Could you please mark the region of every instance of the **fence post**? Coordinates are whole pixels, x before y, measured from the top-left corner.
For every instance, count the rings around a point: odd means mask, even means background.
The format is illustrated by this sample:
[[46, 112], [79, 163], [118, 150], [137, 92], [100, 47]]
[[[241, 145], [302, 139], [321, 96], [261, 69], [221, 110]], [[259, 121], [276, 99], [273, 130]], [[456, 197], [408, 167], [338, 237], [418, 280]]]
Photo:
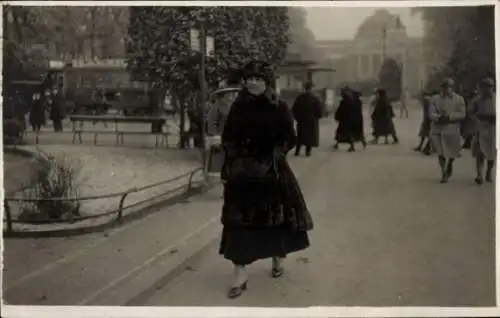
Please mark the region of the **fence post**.
[[131, 193], [137, 190], [134, 188], [128, 190], [122, 194], [119, 204], [118, 212], [117, 221], [121, 221], [121, 220], [123, 216], [123, 210], [124, 202], [127, 196]]
[[5, 198], [4, 201], [4, 207], [6, 216], [7, 226], [7, 233], [11, 234], [13, 230], [12, 227], [12, 218], [11, 214], [10, 207], [7, 200]]

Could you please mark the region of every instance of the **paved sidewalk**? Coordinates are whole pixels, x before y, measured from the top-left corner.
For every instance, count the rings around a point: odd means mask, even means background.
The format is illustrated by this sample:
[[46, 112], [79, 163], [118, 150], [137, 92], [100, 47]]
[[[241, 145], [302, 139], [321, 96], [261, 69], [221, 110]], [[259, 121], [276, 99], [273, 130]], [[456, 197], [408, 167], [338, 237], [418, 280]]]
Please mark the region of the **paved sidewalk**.
[[490, 184], [479, 187], [473, 183], [474, 163], [468, 152], [457, 163], [455, 175], [448, 185], [440, 184], [436, 157], [425, 157], [411, 151], [415, 137], [411, 138], [419, 122], [414, 118], [395, 121], [403, 143], [395, 146], [371, 146], [364, 152], [348, 153], [341, 151], [332, 155], [330, 160], [301, 182], [316, 225], [311, 234], [312, 245], [309, 249], [289, 256], [285, 261], [286, 275], [277, 281], [269, 277], [271, 264], [269, 260], [258, 262], [249, 267], [249, 289], [237, 300], [226, 299], [227, 288], [231, 281], [232, 265], [217, 254], [218, 241], [214, 243], [203, 259], [188, 264], [188, 269], [174, 281], [141, 300], [144, 306], [285, 306], [289, 307], [332, 306], [495, 306], [495, 211], [494, 186]]

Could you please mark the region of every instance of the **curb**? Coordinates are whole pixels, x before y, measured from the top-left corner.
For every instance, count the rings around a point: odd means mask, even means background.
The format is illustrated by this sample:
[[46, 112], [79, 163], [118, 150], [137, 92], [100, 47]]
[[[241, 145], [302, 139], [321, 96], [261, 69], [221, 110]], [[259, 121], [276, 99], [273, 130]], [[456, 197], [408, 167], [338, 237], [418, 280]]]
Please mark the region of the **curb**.
[[185, 202], [189, 198], [195, 195], [203, 194], [216, 185], [214, 184], [209, 184], [207, 185], [201, 184], [197, 186], [193, 186], [190, 191], [184, 191], [178, 194], [172, 196], [166, 199], [160, 200], [147, 206], [128, 213], [119, 221], [114, 218], [111, 220], [100, 224], [72, 229], [63, 229], [44, 231], [35, 231], [18, 232], [7, 233], [4, 229], [3, 234], [3, 238], [38, 238], [61, 237], [69, 237], [99, 232], [121, 226], [144, 217], [160, 210], [161, 208], [168, 207]]

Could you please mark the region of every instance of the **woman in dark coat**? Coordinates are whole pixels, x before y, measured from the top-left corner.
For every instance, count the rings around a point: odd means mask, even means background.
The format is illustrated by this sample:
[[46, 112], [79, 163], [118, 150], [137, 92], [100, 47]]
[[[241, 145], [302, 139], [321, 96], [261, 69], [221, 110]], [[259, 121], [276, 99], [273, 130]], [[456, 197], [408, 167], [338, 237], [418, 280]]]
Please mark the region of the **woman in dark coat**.
[[234, 280], [228, 294], [229, 299], [240, 296], [247, 286], [246, 266], [260, 259], [272, 258], [271, 276], [276, 278], [282, 276], [284, 272], [282, 261], [287, 254], [307, 248], [309, 244], [307, 231], [313, 229], [313, 223], [297, 180], [286, 160], [286, 153], [295, 146], [296, 138], [291, 115], [288, 106], [274, 95], [270, 87], [274, 77], [270, 65], [263, 62], [251, 62], [243, 70], [244, 87], [231, 107], [222, 136], [222, 144], [226, 154], [221, 174], [225, 184], [222, 214], [223, 230], [219, 253], [233, 262], [235, 270]]
[[341, 101], [335, 115], [335, 119], [338, 123], [336, 132], [334, 149], [338, 149], [339, 143], [349, 143], [350, 147], [347, 151], [351, 152], [355, 151], [355, 142], [361, 141], [363, 145], [366, 148], [366, 143], [364, 135], [363, 123], [362, 104], [359, 93], [354, 91], [347, 87], [344, 87], [341, 92]]
[[322, 108], [321, 101], [311, 91], [312, 87], [312, 83], [309, 82], [305, 84], [305, 92], [299, 95], [296, 99], [292, 108], [293, 115], [297, 124], [297, 143], [295, 153], [297, 157], [300, 153], [301, 147], [305, 145], [306, 151], [306, 156], [310, 156], [311, 154], [312, 147], [319, 147], [319, 120], [322, 116]]
[[393, 139], [393, 143], [398, 143], [399, 141], [398, 137], [397, 137], [393, 121], [394, 113], [391, 103], [389, 101], [385, 90], [380, 89], [377, 91], [377, 95], [373, 112], [371, 116], [373, 124], [373, 132], [374, 140], [371, 142], [374, 144], [378, 144], [378, 140], [381, 136], [385, 138], [385, 143], [388, 144], [389, 140], [388, 141], [389, 134]]

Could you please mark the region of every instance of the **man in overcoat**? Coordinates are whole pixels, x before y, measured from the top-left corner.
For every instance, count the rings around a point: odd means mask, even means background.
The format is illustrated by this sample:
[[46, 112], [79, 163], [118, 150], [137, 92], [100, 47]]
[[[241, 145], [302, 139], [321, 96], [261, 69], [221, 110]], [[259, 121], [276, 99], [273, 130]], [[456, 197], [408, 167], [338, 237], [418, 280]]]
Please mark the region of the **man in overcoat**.
[[461, 149], [461, 123], [466, 115], [466, 107], [464, 98], [453, 91], [454, 82], [451, 78], [447, 78], [442, 82], [441, 89], [441, 93], [431, 97], [430, 102], [430, 108], [429, 117], [431, 121], [430, 134], [434, 149], [438, 155], [441, 172], [441, 183], [447, 183], [453, 172], [453, 165], [455, 158], [459, 157]]
[[50, 118], [53, 122], [54, 130], [56, 132], [63, 132], [63, 125], [62, 121], [65, 116], [64, 101], [57, 89], [54, 89], [51, 95], [49, 94], [50, 112]]
[[295, 151], [297, 157], [300, 153], [302, 146], [305, 146], [306, 156], [310, 156], [313, 147], [319, 147], [319, 120], [322, 116], [323, 111], [322, 103], [318, 97], [311, 91], [313, 86], [311, 82], [308, 82], [304, 85], [305, 91], [297, 97], [292, 107], [292, 112], [296, 122], [298, 140]]
[[485, 160], [487, 163], [485, 178], [486, 182], [493, 182], [493, 170], [496, 157], [496, 96], [494, 90], [494, 82], [491, 78], [487, 78], [480, 82], [480, 95], [474, 101], [471, 106], [470, 116], [474, 127], [473, 139], [471, 148], [473, 157], [476, 159], [476, 175], [475, 182], [480, 186], [483, 182], [483, 174]]

